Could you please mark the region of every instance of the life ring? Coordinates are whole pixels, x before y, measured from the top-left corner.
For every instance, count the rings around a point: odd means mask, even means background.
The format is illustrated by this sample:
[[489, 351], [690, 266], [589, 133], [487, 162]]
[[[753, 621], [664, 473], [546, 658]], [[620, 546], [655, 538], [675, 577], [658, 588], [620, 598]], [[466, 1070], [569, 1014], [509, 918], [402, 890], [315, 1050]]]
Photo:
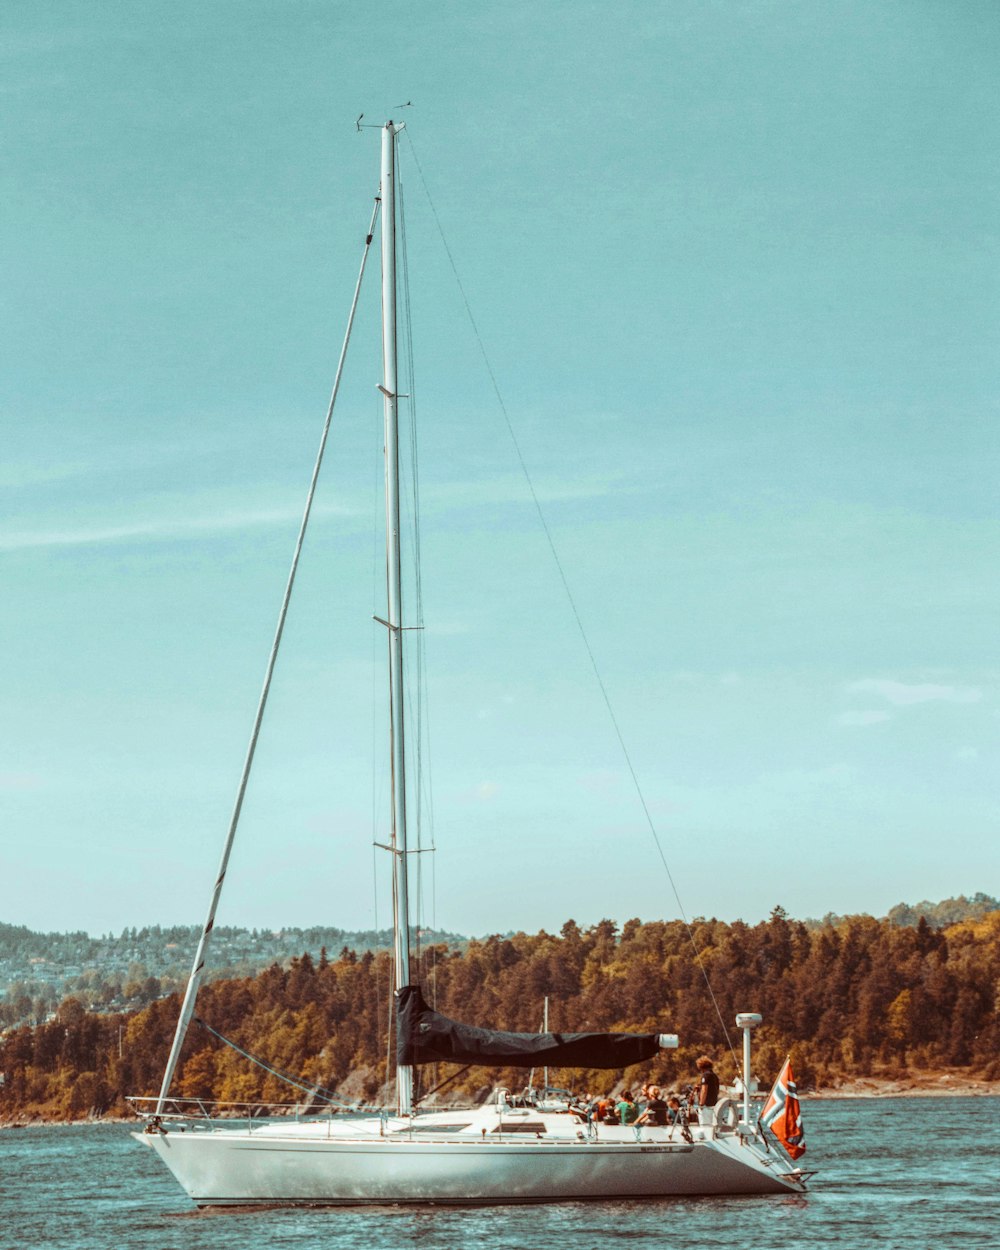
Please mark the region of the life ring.
[[730, 1097], [724, 1097], [714, 1107], [716, 1126], [724, 1128], [735, 1129], [740, 1119], [740, 1108]]

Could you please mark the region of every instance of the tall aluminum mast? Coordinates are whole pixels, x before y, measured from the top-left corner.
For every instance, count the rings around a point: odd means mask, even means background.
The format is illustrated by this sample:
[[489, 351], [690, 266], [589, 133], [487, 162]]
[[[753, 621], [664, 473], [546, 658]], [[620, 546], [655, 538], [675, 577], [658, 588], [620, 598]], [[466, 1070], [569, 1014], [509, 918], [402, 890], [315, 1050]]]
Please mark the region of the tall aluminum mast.
[[[396, 320], [395, 201], [395, 138], [399, 128], [389, 121], [382, 130], [381, 171], [382, 316], [384, 421], [387, 588], [387, 616], [389, 655], [392, 804], [393, 892], [395, 976], [396, 991], [409, 984], [408, 854], [407, 850], [402, 633], [402, 597], [401, 593]], [[397, 1065], [397, 1109], [402, 1116], [412, 1113], [412, 1067]]]

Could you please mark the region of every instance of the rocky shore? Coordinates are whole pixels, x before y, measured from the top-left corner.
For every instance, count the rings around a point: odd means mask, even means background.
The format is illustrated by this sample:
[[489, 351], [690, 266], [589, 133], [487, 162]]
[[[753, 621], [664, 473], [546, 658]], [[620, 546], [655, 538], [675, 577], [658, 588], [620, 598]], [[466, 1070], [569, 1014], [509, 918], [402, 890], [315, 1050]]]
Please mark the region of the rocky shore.
[[974, 1077], [961, 1070], [945, 1071], [912, 1071], [893, 1079], [882, 1077], [857, 1077], [846, 1080], [835, 1086], [800, 1092], [803, 1098], [835, 1099], [840, 1098], [976, 1096], [1000, 1096], [1000, 1080], [986, 1080]]

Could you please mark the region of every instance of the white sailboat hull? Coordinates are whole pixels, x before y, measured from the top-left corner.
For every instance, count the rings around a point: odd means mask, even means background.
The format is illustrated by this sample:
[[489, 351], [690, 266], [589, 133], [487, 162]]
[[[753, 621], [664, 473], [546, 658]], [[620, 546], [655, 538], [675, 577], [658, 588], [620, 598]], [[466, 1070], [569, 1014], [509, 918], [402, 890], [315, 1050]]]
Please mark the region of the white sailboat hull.
[[687, 1143], [662, 1141], [516, 1140], [502, 1142], [465, 1139], [427, 1141], [391, 1137], [363, 1139], [220, 1129], [205, 1131], [134, 1134], [157, 1153], [198, 1206], [251, 1205], [371, 1205], [401, 1203], [458, 1204], [528, 1203], [610, 1198], [801, 1192], [803, 1185], [784, 1163], [733, 1137]]

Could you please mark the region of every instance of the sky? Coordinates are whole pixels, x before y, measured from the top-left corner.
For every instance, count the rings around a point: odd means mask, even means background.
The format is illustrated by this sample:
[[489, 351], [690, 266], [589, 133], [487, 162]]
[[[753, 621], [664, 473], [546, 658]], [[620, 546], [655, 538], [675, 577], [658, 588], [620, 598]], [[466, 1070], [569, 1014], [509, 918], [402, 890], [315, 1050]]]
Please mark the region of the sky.
[[[420, 922], [467, 935], [687, 915], [758, 921], [779, 904], [795, 917], [858, 912], [998, 887], [1000, 861], [997, 469], [998, 198], [1000, 11], [991, 1], [771, 0], [350, 5], [340, 1], [8, 4], [3, 11], [0, 428], [0, 920], [52, 931], [203, 920], [249, 735], [378, 180], [378, 131], [354, 123], [406, 120], [400, 147], [414, 363], [409, 410], [418, 428], [422, 612], [408, 580], [405, 608], [424, 631], [422, 775]], [[377, 265], [372, 265], [218, 922], [254, 927], [387, 925], [385, 721], [383, 602]], [[624, 758], [588, 649], [629, 753]], [[662, 868], [644, 803], [678, 891]]]

